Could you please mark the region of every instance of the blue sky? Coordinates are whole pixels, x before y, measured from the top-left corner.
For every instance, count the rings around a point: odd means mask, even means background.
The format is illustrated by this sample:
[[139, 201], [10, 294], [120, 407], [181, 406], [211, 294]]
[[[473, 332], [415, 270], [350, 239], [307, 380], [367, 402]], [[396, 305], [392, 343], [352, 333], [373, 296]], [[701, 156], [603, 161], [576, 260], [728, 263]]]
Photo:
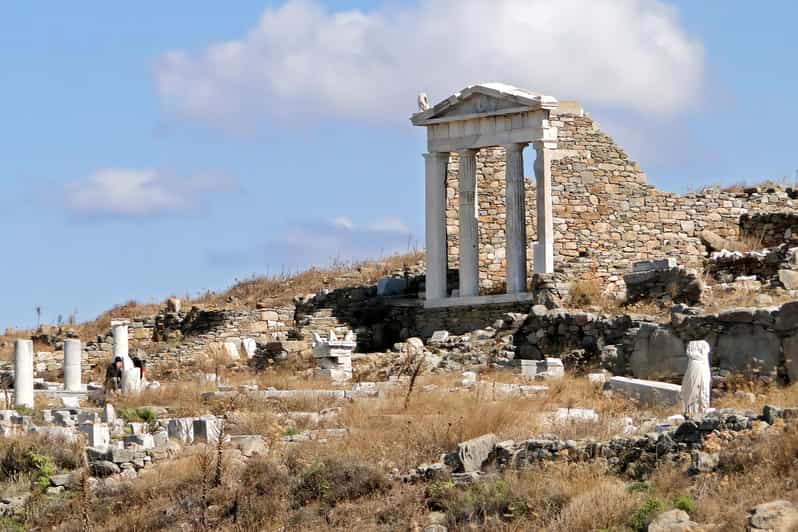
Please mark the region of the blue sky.
[[423, 132], [408, 125], [418, 91], [426, 91], [435, 102], [471, 82], [503, 81], [568, 99], [577, 99], [640, 161], [652, 184], [680, 192], [706, 185], [792, 176], [798, 165], [795, 56], [798, 3], [772, 0], [765, 10], [748, 1], [548, 0], [423, 0], [408, 2], [294, 0], [265, 2], [138, 2], [128, 5], [88, 0], [76, 3], [8, 2], [0, 6], [0, 104], [3, 201], [0, 222], [5, 242], [0, 268], [0, 327], [33, 325], [38, 304], [47, 322], [76, 311], [81, 321], [130, 298], [146, 302], [228, 286], [237, 278], [296, 269], [308, 264], [367, 257], [423, 245]]

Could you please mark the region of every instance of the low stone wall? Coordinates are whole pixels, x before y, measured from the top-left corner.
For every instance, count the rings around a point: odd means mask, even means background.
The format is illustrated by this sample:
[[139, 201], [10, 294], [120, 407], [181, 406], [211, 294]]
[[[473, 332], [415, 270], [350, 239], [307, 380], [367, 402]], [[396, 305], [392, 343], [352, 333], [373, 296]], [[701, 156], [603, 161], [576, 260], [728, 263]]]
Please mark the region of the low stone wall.
[[798, 270], [798, 247], [791, 247], [785, 244], [780, 246], [759, 251], [745, 252], [734, 252], [724, 251], [713, 253], [706, 262], [705, 272], [717, 281], [727, 283], [732, 282], [739, 276], [753, 276], [766, 286], [779, 287], [783, 285], [779, 277], [779, 270]]
[[[794, 212], [777, 212], [771, 213], [744, 214], [739, 218], [740, 234], [759, 242], [762, 247], [774, 247], [788, 242], [798, 246], [798, 215]], [[792, 199], [798, 199], [798, 190], [788, 189], [787, 192]]]
[[624, 281], [626, 288], [626, 302], [630, 304], [645, 300], [653, 300], [665, 303], [685, 303], [693, 305], [700, 302], [703, 284], [695, 272], [676, 265], [676, 261], [672, 259], [662, 260], [642, 261], [634, 264], [633, 271], [624, 275]]
[[519, 441], [509, 440], [500, 442], [494, 434], [486, 434], [459, 444], [456, 450], [445, 454], [439, 462], [422, 465], [398, 478], [406, 482], [422, 482], [452, 480], [457, 483], [469, 484], [479, 480], [484, 473], [497, 470], [523, 469], [545, 462], [603, 462], [611, 472], [641, 480], [646, 478], [664, 463], [689, 463], [691, 473], [712, 472], [719, 465], [720, 455], [705, 448], [705, 441], [712, 434], [725, 434], [724, 441], [734, 439], [734, 433], [752, 430], [754, 423], [774, 424], [778, 418], [786, 424], [796, 424], [798, 408], [781, 409], [765, 406], [762, 415], [731, 410], [720, 410], [685, 421], [663, 424], [656, 433], [630, 437], [619, 436], [607, 441], [562, 439], [552, 435], [543, 435]]
[[[154, 371], [170, 368], [183, 364], [193, 364], [196, 356], [213, 349], [222, 349], [224, 342], [241, 343], [244, 338], [252, 338], [257, 342], [259, 351], [265, 356], [272, 356], [277, 351], [292, 353], [309, 353], [310, 342], [289, 339], [288, 331], [294, 327], [294, 306], [276, 308], [251, 310], [205, 309], [193, 308], [187, 313], [163, 312], [157, 315], [137, 317], [130, 320], [129, 331], [129, 346], [131, 356], [141, 352], [146, 358], [148, 368]], [[113, 355], [113, 339], [110, 329], [106, 334], [94, 340], [84, 341], [82, 362], [83, 371], [87, 378], [98, 366], [103, 368], [110, 363]], [[63, 372], [63, 339], [53, 339], [55, 350], [35, 353], [34, 358], [34, 367], [36, 374]], [[6, 362], [1, 369], [11, 369], [12, 362]], [[240, 348], [242, 360], [246, 355]]]
[[775, 308], [763, 309], [733, 309], [717, 314], [706, 314], [686, 306], [673, 313], [671, 323], [661, 324], [648, 317], [608, 316], [579, 312], [555, 311], [531, 313], [515, 335], [516, 354], [523, 358], [541, 358], [545, 356], [561, 356], [571, 350], [584, 350], [587, 356], [604, 356], [611, 351], [618, 357], [601, 361], [616, 374], [648, 379], [680, 380], [688, 363], [685, 353], [687, 341], [706, 340], [711, 346], [711, 362], [717, 377], [724, 377], [733, 373], [743, 373], [768, 381], [780, 379], [798, 382], [798, 300]]

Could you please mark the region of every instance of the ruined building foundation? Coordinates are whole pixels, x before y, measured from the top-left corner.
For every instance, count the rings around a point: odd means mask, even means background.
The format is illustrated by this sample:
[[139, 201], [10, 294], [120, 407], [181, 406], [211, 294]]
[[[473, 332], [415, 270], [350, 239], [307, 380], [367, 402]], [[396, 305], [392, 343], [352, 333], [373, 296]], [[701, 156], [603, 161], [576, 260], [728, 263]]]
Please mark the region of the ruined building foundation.
[[[569, 280], [598, 280], [609, 290], [622, 290], [624, 276], [636, 261], [671, 257], [689, 268], [700, 268], [706, 253], [698, 234], [707, 229], [725, 238], [738, 239], [742, 232], [755, 238], [790, 232], [798, 202], [796, 191], [777, 189], [730, 189], [708, 188], [685, 194], [666, 193], [649, 184], [640, 166], [575, 102], [562, 101], [500, 84], [470, 86], [424, 112], [413, 115], [412, 123], [427, 128], [426, 181], [427, 307], [523, 300], [530, 272], [562, 272]], [[524, 147], [531, 142], [535, 150], [534, 180], [523, 177]], [[459, 286], [447, 286], [447, 271], [459, 272]], [[450, 297], [458, 290], [460, 298]]]

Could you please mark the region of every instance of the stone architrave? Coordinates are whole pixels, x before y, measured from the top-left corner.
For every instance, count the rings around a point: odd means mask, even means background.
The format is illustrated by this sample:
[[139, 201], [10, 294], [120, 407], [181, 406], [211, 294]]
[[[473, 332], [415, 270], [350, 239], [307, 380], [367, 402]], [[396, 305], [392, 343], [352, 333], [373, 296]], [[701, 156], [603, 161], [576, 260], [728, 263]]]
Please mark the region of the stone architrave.
[[78, 339], [65, 339], [64, 344], [64, 390], [70, 392], [78, 392], [82, 390], [81, 378], [82, 378], [81, 360], [82, 354], [81, 341]]
[[33, 358], [33, 340], [28, 340], [20, 339], [15, 341], [14, 362], [14, 387], [15, 407], [20, 407], [33, 408], [34, 404], [34, 386], [33, 381], [34, 377]]

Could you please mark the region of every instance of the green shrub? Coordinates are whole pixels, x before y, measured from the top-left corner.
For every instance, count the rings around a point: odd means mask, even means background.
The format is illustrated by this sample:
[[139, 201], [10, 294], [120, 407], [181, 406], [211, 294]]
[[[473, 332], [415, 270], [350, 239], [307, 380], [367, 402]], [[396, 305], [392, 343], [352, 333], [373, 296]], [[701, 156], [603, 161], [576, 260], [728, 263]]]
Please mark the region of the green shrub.
[[491, 517], [503, 518], [508, 515], [516, 516], [524, 514], [529, 510], [522, 497], [515, 494], [508, 483], [501, 479], [491, 481], [484, 481], [462, 488], [451, 482], [433, 482], [426, 491], [428, 507], [434, 510], [445, 512], [451, 525], [455, 527], [474, 520], [484, 522]]
[[631, 483], [627, 488], [628, 493], [639, 493], [648, 492], [651, 487], [649, 483], [644, 481], [638, 481]]
[[56, 471], [56, 467], [52, 460], [49, 456], [30, 450], [26, 456], [30, 464], [29, 466], [34, 475], [34, 481], [42, 490], [46, 488], [50, 485], [50, 480]]
[[636, 532], [647, 532], [648, 526], [656, 515], [660, 513], [665, 509], [665, 505], [661, 500], [654, 498], [649, 498], [644, 503], [632, 516], [629, 525]]
[[26, 532], [27, 529], [25, 528], [24, 524], [11, 517], [5, 516], [0, 517], [0, 530], [7, 532]]
[[328, 458], [314, 464], [305, 470], [299, 483], [294, 490], [294, 502], [296, 506], [303, 506], [312, 501], [319, 501], [334, 507], [338, 501], [354, 500], [367, 495], [387, 490], [388, 486], [387, 480], [381, 472], [370, 466], [350, 461]]
[[674, 507], [681, 510], [686, 512], [691, 515], [695, 513], [697, 509], [697, 503], [691, 496], [687, 495], [682, 495], [675, 499], [673, 503]]
[[157, 417], [151, 409], [147, 408], [122, 408], [119, 413], [120, 417], [126, 422], [143, 422], [152, 423], [157, 421]]
[[21, 406], [16, 406], [15, 409], [20, 416], [34, 416], [36, 412], [33, 408], [23, 405], [19, 405]]
[[25, 475], [31, 475], [33, 481], [43, 489], [49, 486], [51, 477], [56, 471], [56, 466], [52, 458], [43, 452], [35, 445], [35, 441], [29, 438], [18, 438], [11, 442], [3, 451], [0, 461], [0, 480], [16, 480]]

